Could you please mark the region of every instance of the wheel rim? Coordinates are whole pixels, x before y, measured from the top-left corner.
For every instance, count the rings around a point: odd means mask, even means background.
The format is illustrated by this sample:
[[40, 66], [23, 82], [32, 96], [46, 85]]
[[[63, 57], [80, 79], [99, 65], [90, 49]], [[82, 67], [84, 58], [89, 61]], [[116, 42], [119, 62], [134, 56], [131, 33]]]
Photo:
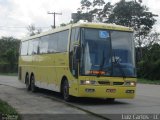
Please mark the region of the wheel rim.
[[29, 78], [28, 74], [26, 77], [26, 86], [28, 90], [30, 89]]
[[66, 81], [64, 82], [63, 93], [64, 99], [68, 99], [69, 95], [69, 91], [68, 82]]
[[34, 91], [35, 89], [34, 81], [34, 77], [32, 75], [31, 80], [31, 90]]

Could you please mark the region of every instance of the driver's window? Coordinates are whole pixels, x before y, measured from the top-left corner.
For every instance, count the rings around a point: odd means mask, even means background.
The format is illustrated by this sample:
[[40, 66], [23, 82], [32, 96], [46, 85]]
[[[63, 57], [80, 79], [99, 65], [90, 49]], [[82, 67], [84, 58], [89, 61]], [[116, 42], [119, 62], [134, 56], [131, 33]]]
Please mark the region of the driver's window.
[[71, 33], [70, 47], [70, 52], [74, 50], [74, 45], [77, 41], [78, 43], [79, 37], [79, 28], [72, 28]]
[[78, 45], [79, 41], [78, 42], [80, 34], [79, 28], [72, 28], [71, 32], [70, 43], [70, 69], [73, 75], [75, 75], [78, 71], [77, 72], [78, 68], [76, 67], [78, 67], [75, 59], [76, 57], [75, 52], [76, 54], [76, 48], [75, 47], [77, 43]]

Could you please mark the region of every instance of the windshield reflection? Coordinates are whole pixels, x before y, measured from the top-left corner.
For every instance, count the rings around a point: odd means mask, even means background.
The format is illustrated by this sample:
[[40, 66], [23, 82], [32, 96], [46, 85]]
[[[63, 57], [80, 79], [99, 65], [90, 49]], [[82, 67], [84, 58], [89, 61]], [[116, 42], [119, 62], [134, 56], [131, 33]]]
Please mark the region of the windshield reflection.
[[[107, 30], [91, 29], [83, 29], [82, 40], [82, 55], [81, 60], [80, 71], [82, 75], [111, 76], [135, 76], [134, 57], [133, 53], [134, 54], [132, 46], [133, 46], [132, 39], [132, 33], [127, 32], [123, 32], [113, 31], [110, 33], [111, 32]], [[126, 43], [122, 43], [124, 42], [124, 39]], [[111, 38], [110, 36], [111, 33]], [[116, 60], [117, 62], [114, 61]]]
[[[115, 76], [135, 76], [135, 71], [134, 52], [133, 34], [134, 33], [125, 32], [115, 31], [111, 31], [112, 48], [112, 53], [117, 60], [118, 58], [118, 64], [113, 64], [113, 68], [112, 75]], [[120, 67], [121, 69], [118, 68]]]

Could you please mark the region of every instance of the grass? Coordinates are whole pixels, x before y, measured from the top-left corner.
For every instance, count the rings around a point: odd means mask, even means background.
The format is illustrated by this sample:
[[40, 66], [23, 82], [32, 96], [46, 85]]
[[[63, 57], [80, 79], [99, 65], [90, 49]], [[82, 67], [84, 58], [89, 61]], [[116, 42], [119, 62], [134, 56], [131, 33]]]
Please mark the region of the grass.
[[0, 101], [0, 112], [4, 114], [17, 114], [16, 110], [9, 105], [7, 105], [9, 104], [1, 100]]
[[[2, 116], [3, 117], [7, 118], [5, 119], [10, 118], [14, 118], [14, 120], [20, 120], [20, 117], [16, 110], [9, 105], [8, 103], [1, 100], [0, 101], [0, 113]], [[1, 119], [1, 118], [0, 117], [0, 119]]]
[[0, 75], [13, 76], [18, 76], [18, 73], [0, 73]]
[[152, 80], [140, 78], [136, 79], [138, 80], [138, 83], [149, 84], [155, 84], [160, 85], [160, 80]]

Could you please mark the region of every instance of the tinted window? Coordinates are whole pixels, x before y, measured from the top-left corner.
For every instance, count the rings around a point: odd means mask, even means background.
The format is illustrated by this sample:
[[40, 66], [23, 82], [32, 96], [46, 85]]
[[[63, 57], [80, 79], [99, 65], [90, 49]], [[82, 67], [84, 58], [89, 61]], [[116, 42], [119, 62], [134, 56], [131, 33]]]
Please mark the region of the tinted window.
[[63, 52], [67, 51], [68, 40], [68, 36], [69, 32], [67, 29], [66, 31], [64, 31], [57, 33], [58, 35], [58, 52]]
[[57, 35], [59, 34], [51, 34], [50, 36], [49, 34], [48, 40], [49, 44], [48, 45], [48, 53], [57, 52], [57, 46], [58, 40], [58, 36]]
[[22, 41], [21, 48], [21, 55], [27, 55], [28, 47], [28, 41], [24, 41], [23, 43]]
[[48, 51], [48, 40], [49, 36], [45, 36], [40, 38], [38, 39], [40, 39], [40, 43], [39, 47], [40, 49], [40, 53], [47, 53]]
[[[125, 32], [115, 31], [111, 31], [112, 48], [113, 55], [114, 59], [119, 62], [119, 63], [118, 67], [117, 64], [113, 65], [113, 75], [116, 76], [135, 76], [135, 71], [134, 52], [133, 34], [134, 33]], [[120, 65], [120, 69], [119, 67]]]
[[109, 31], [100, 29], [89, 29], [85, 28], [83, 31], [82, 38], [83, 38], [81, 43], [82, 43], [82, 52], [81, 66], [80, 71], [81, 69], [81, 74], [86, 75], [95, 75], [100, 74], [96, 71], [101, 71], [101, 74], [108, 76], [110, 76], [111, 72], [111, 64], [110, 60], [111, 56], [111, 42], [109, 37]]
[[78, 41], [79, 37], [78, 39], [79, 35], [79, 28], [73, 28], [71, 32], [71, 38], [70, 47], [70, 51], [74, 50], [73, 49], [73, 45], [74, 47], [73, 43], [76, 41]]
[[69, 57], [70, 61], [69, 60], [70, 68], [70, 69], [73, 75], [75, 75], [77, 72], [77, 66], [74, 59], [75, 59], [75, 54], [76, 56], [75, 52], [72, 51], [76, 51], [72, 49], [74, 49], [74, 43], [78, 42], [80, 33], [80, 29], [78, 28], [72, 28], [71, 33], [71, 37], [70, 40], [71, 38], [70, 43], [70, 53]]
[[107, 40], [105, 39], [109, 38], [109, 32], [106, 30], [101, 30], [89, 29], [85, 29], [85, 39], [88, 40]]
[[48, 35], [44, 36], [43, 37], [34, 39], [29, 41], [29, 49], [28, 46], [28, 40], [27, 43], [25, 42], [24, 41], [22, 47], [23, 49], [21, 53], [23, 53], [23, 55], [27, 55], [27, 50], [28, 48], [28, 53], [29, 55], [36, 54], [42, 53], [40, 54], [47, 53], [59, 52], [63, 52], [67, 51], [68, 39], [69, 30], [65, 30], [67, 31], [64, 31]]
[[29, 40], [29, 44], [28, 51], [28, 55], [32, 55], [33, 49], [33, 44], [32, 40]]
[[33, 47], [33, 54], [38, 54], [39, 52], [39, 43], [38, 39], [39, 38], [35, 39], [32, 41]]

